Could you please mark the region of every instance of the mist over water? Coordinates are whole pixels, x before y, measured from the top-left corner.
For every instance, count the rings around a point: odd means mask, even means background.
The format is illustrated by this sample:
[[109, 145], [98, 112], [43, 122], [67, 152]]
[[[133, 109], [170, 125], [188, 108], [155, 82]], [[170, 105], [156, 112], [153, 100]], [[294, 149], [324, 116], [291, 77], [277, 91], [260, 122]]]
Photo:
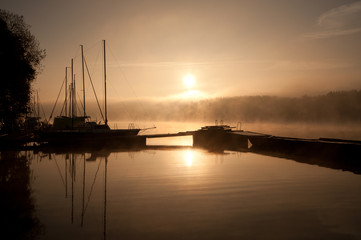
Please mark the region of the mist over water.
[[113, 115], [114, 119], [121, 119], [126, 116], [137, 119], [147, 120], [170, 121], [212, 121], [217, 120], [234, 121], [257, 122], [294, 123], [361, 123], [361, 91], [355, 91], [334, 92], [330, 92], [326, 95], [295, 97], [259, 96], [247, 96], [233, 97], [215, 98], [203, 100], [155, 101], [139, 101], [135, 102], [129, 101], [119, 102], [121, 103], [113, 102], [109, 108], [109, 112]]
[[344, 124], [330, 123], [326, 124], [316, 123], [264, 123], [260, 122], [256, 123], [243, 123], [243, 129], [245, 130], [258, 132], [272, 135], [285, 137], [306, 138], [312, 139], [325, 138], [337, 138], [355, 140], [361, 140], [361, 125], [355, 123], [351, 124]]
[[[324, 95], [314, 96], [292, 97], [258, 96], [228, 97], [203, 100], [181, 100], [177, 101], [173, 100], [142, 100], [132, 101], [128, 100], [122, 101], [109, 101], [108, 108], [108, 117], [109, 121], [114, 122], [133, 123], [137, 124], [142, 128], [147, 128], [154, 125], [159, 125], [158, 122], [174, 122], [201, 123], [204, 125], [210, 125], [214, 124], [215, 120], [222, 121], [230, 125], [240, 122], [245, 126], [252, 127], [248, 130], [260, 131], [255, 128], [260, 122], [260, 129], [269, 130], [261, 125], [267, 124], [276, 125], [271, 128], [277, 132], [273, 133], [267, 132], [274, 135], [283, 134], [281, 128], [275, 127], [278, 125], [290, 130], [300, 137], [305, 133], [305, 137], [317, 137], [319, 131], [332, 131], [332, 127], [338, 130], [343, 137], [348, 128], [354, 129], [356, 133], [351, 138], [358, 138], [358, 126], [361, 125], [361, 91], [353, 90], [354, 91], [332, 92]], [[102, 119], [100, 112], [95, 102], [89, 102], [87, 105], [87, 114], [94, 120], [101, 121]], [[44, 112], [48, 114], [54, 105], [48, 103], [44, 105]], [[56, 107], [53, 116], [60, 114], [60, 106]], [[123, 124], [117, 128], [129, 127], [127, 124]], [[183, 126], [178, 125], [179, 131], [183, 131]]]
[[[337, 138], [353, 140], [361, 140], [361, 91], [331, 92], [325, 95], [296, 97], [254, 96], [216, 98], [204, 100], [167, 100], [161, 101], [157, 100], [119, 101], [109, 101], [108, 111], [109, 127], [116, 129], [124, 129], [134, 126], [143, 130], [139, 133], [143, 135], [173, 133], [198, 130], [202, 127], [222, 123], [234, 127], [240, 126], [243, 130], [268, 134], [277, 136], [316, 139], [321, 138]], [[173, 145], [192, 146], [192, 137], [177, 137], [162, 139], [148, 139], [146, 144], [155, 145]], [[94, 121], [103, 121], [102, 117], [96, 103], [90, 101], [87, 105], [87, 115]], [[50, 112], [53, 106], [48, 103], [43, 106], [45, 112]], [[53, 117], [60, 113], [60, 106], [56, 106]]]

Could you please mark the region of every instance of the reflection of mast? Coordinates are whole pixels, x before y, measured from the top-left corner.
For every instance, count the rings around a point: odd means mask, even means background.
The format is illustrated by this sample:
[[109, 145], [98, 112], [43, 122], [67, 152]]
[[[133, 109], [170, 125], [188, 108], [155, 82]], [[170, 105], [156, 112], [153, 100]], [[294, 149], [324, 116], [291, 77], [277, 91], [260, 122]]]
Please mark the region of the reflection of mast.
[[85, 166], [86, 168], [85, 159], [85, 155], [84, 153], [83, 166], [83, 186], [82, 201], [82, 207], [81, 222], [81, 227], [83, 227], [84, 219], [84, 214], [85, 210], [84, 205], [85, 189]]
[[73, 225], [74, 209], [74, 178], [75, 174], [74, 167], [74, 163], [75, 157], [74, 159], [74, 155], [72, 152], [71, 159], [71, 170], [72, 186], [71, 184], [72, 191], [71, 189], [72, 193], [72, 200], [71, 207], [72, 205], [71, 210], [71, 222]]
[[105, 160], [105, 172], [104, 189], [104, 225], [103, 234], [105, 240], [106, 238], [106, 214], [107, 198], [107, 163], [108, 159], [106, 155]]
[[[65, 161], [65, 170], [66, 168], [65, 177], [66, 197], [68, 196], [67, 185], [67, 170], [71, 176], [71, 224], [75, 223], [74, 222], [74, 204], [76, 204], [75, 199], [75, 194], [76, 188], [75, 184], [76, 178], [76, 157], [74, 153], [71, 153], [70, 159], [66, 154]], [[85, 226], [84, 225], [85, 215], [88, 205], [90, 201], [94, 186], [96, 182], [97, 176], [100, 171], [102, 163], [102, 160], [99, 161], [98, 167], [95, 173], [95, 175], [91, 185], [89, 195], [87, 195], [87, 202], [85, 202], [85, 198], [86, 176], [86, 163], [87, 159], [85, 153], [83, 156], [83, 169], [82, 192], [82, 199], [81, 222], [81, 227]], [[107, 174], [108, 156], [105, 156], [104, 177], [104, 194], [103, 217], [103, 239], [106, 239], [106, 235], [107, 229], [106, 230], [107, 218]], [[68, 165], [67, 159], [70, 160]]]
[[69, 157], [67, 153], [65, 156], [65, 196], [67, 199], [68, 187], [68, 183], [67, 178], [68, 180], [67, 173], [68, 169], [67, 164], [68, 161], [66, 161], [70, 158]]

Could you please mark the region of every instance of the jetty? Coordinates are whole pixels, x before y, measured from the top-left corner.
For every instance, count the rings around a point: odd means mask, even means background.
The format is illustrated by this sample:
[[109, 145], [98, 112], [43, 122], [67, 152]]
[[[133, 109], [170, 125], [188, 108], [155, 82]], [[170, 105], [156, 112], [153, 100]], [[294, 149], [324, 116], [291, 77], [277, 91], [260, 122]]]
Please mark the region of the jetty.
[[[268, 134], [254, 132], [236, 129], [227, 125], [215, 125], [211, 126], [205, 126], [200, 129], [193, 131], [187, 131], [175, 133], [155, 134], [145, 134], [132, 136], [131, 141], [116, 141], [109, 143], [109, 141], [96, 141], [100, 139], [93, 139], [93, 147], [98, 145], [105, 148], [108, 145], [117, 146], [121, 142], [127, 142], [121, 146], [127, 147], [135, 145], [137, 147], [146, 147], [146, 139], [155, 138], [161, 138], [187, 136], [192, 136], [193, 140], [193, 147], [204, 148], [213, 151], [222, 151], [226, 150], [245, 151], [266, 154], [280, 155], [285, 154], [289, 156], [317, 157], [320, 158], [357, 160], [361, 159], [361, 141], [330, 138], [307, 139], [276, 136]], [[19, 143], [18, 146], [23, 145], [39, 146], [46, 145], [43, 139], [29, 137], [18, 139], [11, 141], [9, 137], [2, 136], [1, 141], [3, 146], [10, 142]], [[80, 144], [74, 144], [75, 147]]]
[[194, 131], [187, 131], [175, 133], [155, 134], [145, 134], [129, 137], [119, 141], [97, 141], [100, 139], [94, 139], [92, 143], [67, 145], [59, 144], [49, 144], [40, 139], [28, 136], [25, 137], [12, 139], [7, 136], [1, 136], [0, 140], [0, 150], [12, 149], [13, 150], [30, 150], [46, 152], [83, 151], [103, 151], [107, 152], [126, 151], [138, 151], [146, 149], [159, 148], [176, 148], [180, 146], [147, 146], [147, 139], [160, 138], [191, 136], [193, 140], [193, 148], [201, 148], [218, 154], [222, 154], [226, 151], [232, 151], [252, 153], [292, 160], [303, 163], [312, 164], [335, 169], [339, 169], [356, 173], [361, 175], [361, 141], [332, 138], [325, 138], [311, 139], [284, 137], [242, 130], [226, 125], [214, 125], [212, 126], [206, 126]]
[[196, 131], [187, 131], [183, 132], [174, 133], [158, 134], [143, 135], [139, 135], [142, 136], [146, 138], [158, 138], [171, 137], [188, 136], [193, 136]]
[[240, 130], [234, 130], [230, 127], [226, 125], [221, 125], [219, 126], [209, 126], [203, 127], [199, 130], [193, 133], [193, 146], [213, 149], [236, 150], [246, 150], [258, 153], [280, 153], [294, 156], [315, 157], [319, 157], [331, 159], [345, 158], [359, 160], [361, 156], [361, 141], [330, 138], [307, 139], [276, 136], [255, 132]]
[[[146, 139], [188, 136], [192, 136], [193, 140], [193, 147], [205, 148], [211, 150], [237, 150], [257, 152], [277, 152], [295, 155], [312, 156], [342, 157], [346, 156], [350, 158], [356, 158], [361, 157], [361, 141], [330, 138], [307, 139], [276, 136], [268, 134], [254, 132], [236, 129], [227, 125], [215, 125], [211, 126], [205, 126], [198, 130], [173, 133], [155, 134], [144, 134], [132, 136], [132, 140], [135, 138], [134, 143], [139, 146], [146, 146]], [[19, 146], [24, 144], [37, 146], [46, 144], [43, 139], [37, 137], [26, 135], [26, 137], [12, 139], [7, 136], [1, 136], [2, 143], [8, 142], [12, 142]], [[106, 140], [103, 144], [94, 138], [94, 144], [105, 145], [109, 143]], [[111, 145], [116, 146], [119, 141], [115, 141]]]
[[183, 136], [192, 136], [193, 140], [193, 147], [204, 148], [214, 152], [218, 152], [226, 150], [244, 151], [275, 156], [283, 156], [287, 158], [292, 158], [305, 157], [310, 159], [319, 158], [317, 159], [336, 160], [344, 159], [341, 161], [356, 162], [361, 165], [361, 141], [330, 138], [324, 138], [312, 139], [285, 137], [236, 129], [227, 125], [215, 125], [213, 126], [205, 126], [198, 130], [174, 133], [146, 135], [140, 135], [145, 138], [161, 138]]
[[361, 174], [361, 141], [330, 138], [307, 139], [276, 136], [267, 134], [241, 130], [227, 125], [215, 125], [213, 126], [205, 126], [198, 130], [168, 134], [143, 135], [144, 137], [149, 138], [187, 136], [192, 136], [193, 140], [193, 147], [206, 149], [208, 151], [221, 153], [227, 150], [242, 152], [249, 152], [269, 156], [288, 159], [303, 163], [312, 164], [330, 168], [343, 170]]
[[302, 163], [310, 164], [339, 170], [348, 171], [361, 175], [361, 141], [330, 138], [307, 139], [276, 136], [268, 134], [246, 131], [238, 129], [225, 125], [217, 125], [213, 126], [205, 126], [198, 130], [194, 131], [181, 132], [172, 134], [143, 135], [148, 138], [187, 136], [192, 136], [193, 140], [193, 147], [206, 149], [211, 152], [222, 153], [227, 150], [242, 152], [247, 152], [291, 160]]

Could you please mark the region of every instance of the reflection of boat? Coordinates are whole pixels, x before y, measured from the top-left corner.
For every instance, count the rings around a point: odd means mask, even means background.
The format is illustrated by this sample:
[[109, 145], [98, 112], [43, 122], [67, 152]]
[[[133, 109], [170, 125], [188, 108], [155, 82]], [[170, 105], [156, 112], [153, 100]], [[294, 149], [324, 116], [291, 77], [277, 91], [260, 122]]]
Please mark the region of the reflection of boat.
[[[71, 203], [71, 225], [78, 220], [76, 208], [79, 202], [75, 201], [75, 197], [78, 188], [77, 184], [80, 183], [82, 184], [81, 191], [82, 189], [81, 200], [81, 207], [80, 226], [83, 228], [85, 224], [85, 219], [86, 211], [88, 207], [93, 191], [94, 184], [96, 181], [100, 167], [104, 158], [104, 195], [103, 202], [104, 200], [103, 209], [103, 236], [106, 240], [107, 200], [107, 172], [108, 158], [110, 154], [109, 152], [107, 153], [95, 152], [94, 160], [94, 161], [98, 160], [98, 167], [94, 174], [94, 175], [90, 189], [86, 195], [86, 175], [91, 175], [86, 173], [86, 162], [90, 159], [86, 159], [86, 153], [84, 152], [76, 154], [77, 153], [65, 153], [64, 164], [65, 169], [64, 172], [64, 177], [59, 167], [55, 153], [54, 156], [54, 162], [55, 162], [62, 181], [65, 187], [65, 198], [68, 198], [70, 193]], [[77, 174], [76, 172], [79, 165], [79, 156], [82, 156], [83, 174]], [[70, 177], [70, 185], [68, 190], [68, 180]], [[52, 155], [50, 152], [49, 157], [50, 159]], [[83, 181], [79, 181], [80, 176]]]
[[[104, 122], [103, 124], [93, 121], [89, 121], [89, 116], [86, 115], [85, 106], [85, 91], [83, 90], [83, 108], [84, 112], [83, 116], [78, 116], [76, 112], [75, 78], [73, 72], [73, 60], [71, 66], [71, 73], [72, 75], [70, 87], [69, 102], [68, 101], [67, 91], [65, 86], [65, 100], [64, 104], [65, 108], [65, 116], [61, 116], [55, 117], [53, 124], [50, 130], [41, 132], [39, 138], [41, 142], [45, 142], [56, 145], [82, 145], [97, 144], [95, 145], [123, 144], [127, 146], [136, 145], [145, 145], [145, 138], [137, 135], [141, 129], [135, 128], [133, 124], [130, 124], [128, 129], [112, 129], [108, 126], [106, 94], [106, 68], [105, 45], [105, 40], [103, 40], [104, 48], [104, 76], [105, 98], [104, 114], [101, 112]], [[83, 83], [83, 88], [84, 90], [84, 60], [83, 49], [81, 45], [82, 55]], [[66, 72], [65, 85], [67, 85], [67, 74]], [[69, 114], [67, 110], [68, 102], [69, 104]]]

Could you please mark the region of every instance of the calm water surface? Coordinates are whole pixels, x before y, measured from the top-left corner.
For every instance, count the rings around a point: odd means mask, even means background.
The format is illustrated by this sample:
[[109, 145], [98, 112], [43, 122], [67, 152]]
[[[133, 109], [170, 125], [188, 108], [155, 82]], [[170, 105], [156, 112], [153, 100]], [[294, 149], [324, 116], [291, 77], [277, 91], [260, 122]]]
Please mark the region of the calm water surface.
[[123, 239], [241, 239], [361, 239], [361, 175], [291, 161], [249, 153], [227, 152], [223, 154], [212, 154], [202, 150], [192, 149], [169, 149], [167, 150], [148, 150], [137, 152], [118, 152], [95, 156], [89, 153], [83, 154], [52, 154], [48, 155], [34, 154], [30, 166], [33, 177], [31, 185], [36, 206], [36, 214], [44, 228], [41, 239]]
[[[128, 151], [114, 150], [110, 151], [60, 152], [23, 152], [17, 153], [21, 163], [26, 163], [30, 180], [28, 184], [29, 193], [25, 205], [29, 207], [37, 229], [32, 236], [42, 239], [361, 239], [361, 175], [350, 172], [298, 162], [293, 160], [262, 155], [249, 152], [235, 152], [229, 151], [214, 153], [186, 146], [180, 147], [150, 147], [140, 150]], [[11, 210], [17, 208], [15, 201], [8, 201]], [[5, 189], [9, 192], [15, 191], [14, 195], [18, 195], [15, 189]], [[5, 176], [2, 172], [3, 185]], [[6, 155], [0, 160], [4, 162]]]

